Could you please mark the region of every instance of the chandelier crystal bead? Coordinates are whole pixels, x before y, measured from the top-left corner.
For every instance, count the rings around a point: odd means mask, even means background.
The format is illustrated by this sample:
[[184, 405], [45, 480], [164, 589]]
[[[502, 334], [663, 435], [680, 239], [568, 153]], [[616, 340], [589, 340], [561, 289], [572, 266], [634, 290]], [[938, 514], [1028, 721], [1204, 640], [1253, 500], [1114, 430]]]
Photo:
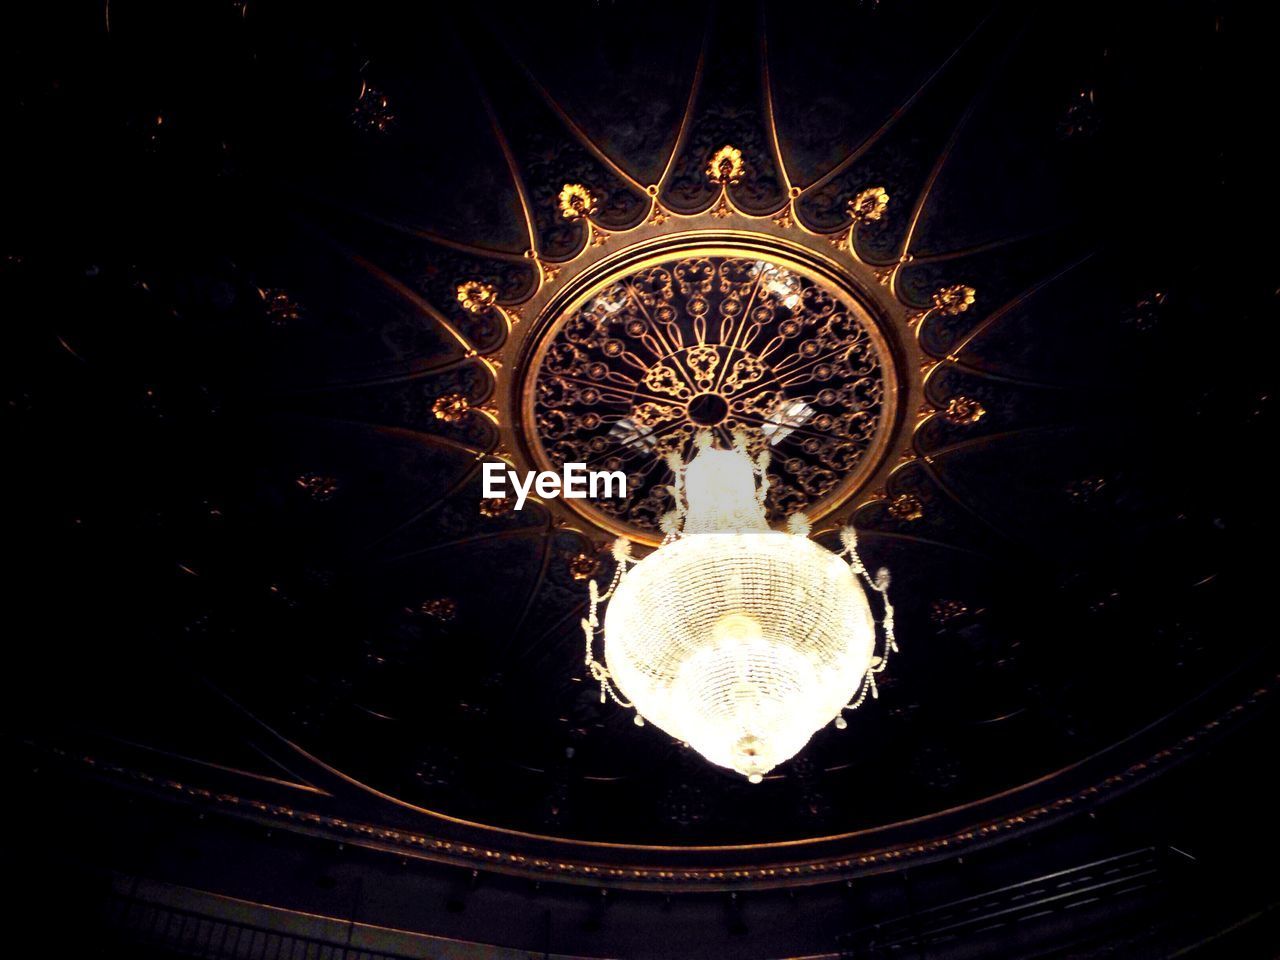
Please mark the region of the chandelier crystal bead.
[[[850, 526], [841, 531], [842, 551], [837, 555], [808, 539], [806, 520], [788, 523], [788, 532], [770, 530], [763, 503], [768, 453], [751, 460], [742, 437], [734, 450], [714, 449], [705, 435], [693, 460], [686, 466], [672, 456], [676, 504], [661, 548], [637, 561], [625, 539], [614, 544], [614, 577], [603, 592], [591, 581], [589, 615], [583, 619], [587, 667], [605, 699], [636, 709], [636, 723], [652, 723], [718, 765], [735, 770], [754, 782], [802, 749], [815, 731], [829, 722], [844, 730], [843, 712], [879, 695], [874, 682], [895, 649], [887, 570], [870, 577], [856, 552], [856, 536]], [[862, 585], [881, 596], [884, 606], [882, 653], [878, 656], [876, 623]], [[607, 602], [604, 618], [604, 664], [594, 659], [595, 637], [600, 627], [599, 605]]]

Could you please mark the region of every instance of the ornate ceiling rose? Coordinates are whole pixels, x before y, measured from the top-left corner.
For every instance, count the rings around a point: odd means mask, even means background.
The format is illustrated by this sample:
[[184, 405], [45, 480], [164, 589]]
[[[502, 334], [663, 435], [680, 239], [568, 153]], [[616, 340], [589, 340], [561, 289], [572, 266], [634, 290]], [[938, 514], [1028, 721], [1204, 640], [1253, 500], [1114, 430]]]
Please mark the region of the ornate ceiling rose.
[[[509, 336], [485, 361], [495, 376], [494, 405], [502, 439], [495, 455], [517, 470], [558, 471], [568, 461], [628, 473], [628, 497], [622, 501], [546, 500], [559, 525], [656, 544], [668, 494], [665, 454], [690, 454], [695, 431], [708, 428], [725, 439], [744, 426], [772, 448], [771, 522], [801, 510], [824, 531], [847, 523], [858, 506], [882, 497], [892, 470], [912, 460], [911, 431], [933, 410], [924, 400], [923, 381], [935, 363], [918, 345], [920, 311], [900, 300], [894, 287], [899, 264], [875, 265], [860, 259], [853, 240], [868, 211], [851, 212], [849, 226], [831, 235], [812, 231], [796, 221], [792, 199], [781, 211], [756, 217], [735, 206], [726, 181], [714, 176], [720, 196], [702, 213], [684, 215], [663, 207], [650, 187], [651, 213], [627, 232], [607, 232], [594, 222], [589, 203], [574, 206], [574, 219], [586, 224], [578, 254], [554, 264], [532, 256], [539, 268], [538, 289], [523, 303], [483, 305], [505, 319]], [[878, 215], [889, 199], [880, 187], [863, 191]], [[589, 185], [565, 184], [565, 196], [589, 195]]]
[[672, 508], [666, 454], [689, 455], [696, 432], [707, 429], [727, 448], [740, 430], [773, 453], [768, 508], [773, 522], [799, 510], [824, 514], [864, 477], [885, 445], [896, 398], [897, 376], [887, 340], [858, 298], [790, 257], [703, 246], [659, 255], [601, 276], [593, 272], [583, 294], [544, 327], [522, 372], [523, 415], [530, 451], [541, 469], [557, 470], [571, 462], [628, 474], [628, 496], [621, 500], [582, 501], [574, 505], [597, 525], [643, 540], [659, 536], [660, 517]]

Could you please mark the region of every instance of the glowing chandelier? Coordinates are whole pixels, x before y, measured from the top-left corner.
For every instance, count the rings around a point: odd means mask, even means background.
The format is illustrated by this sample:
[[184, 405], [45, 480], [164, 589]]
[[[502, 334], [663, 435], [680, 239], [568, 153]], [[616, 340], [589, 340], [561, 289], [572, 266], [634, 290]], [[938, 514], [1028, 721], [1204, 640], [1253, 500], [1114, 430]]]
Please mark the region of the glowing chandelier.
[[[655, 553], [636, 561], [625, 538], [614, 543], [615, 572], [604, 593], [591, 581], [589, 614], [582, 622], [586, 643], [586, 664], [605, 697], [636, 711], [635, 723], [651, 722], [716, 764], [735, 770], [757, 784], [769, 770], [798, 753], [816, 731], [829, 722], [845, 728], [843, 713], [878, 695], [875, 678], [896, 648], [887, 569], [870, 576], [858, 556], [853, 527], [842, 528], [842, 552], [833, 554], [808, 538], [809, 523], [801, 513], [790, 517], [787, 532], [771, 530], [766, 519], [768, 449], [752, 460], [740, 435], [734, 450], [715, 449], [705, 433], [694, 458], [686, 465], [673, 453], [668, 461], [674, 473], [676, 509], [664, 518], [665, 539]], [[884, 606], [882, 652], [877, 656], [875, 621], [860, 581], [880, 595]], [[600, 604], [608, 602], [604, 617], [604, 664], [594, 658]]]

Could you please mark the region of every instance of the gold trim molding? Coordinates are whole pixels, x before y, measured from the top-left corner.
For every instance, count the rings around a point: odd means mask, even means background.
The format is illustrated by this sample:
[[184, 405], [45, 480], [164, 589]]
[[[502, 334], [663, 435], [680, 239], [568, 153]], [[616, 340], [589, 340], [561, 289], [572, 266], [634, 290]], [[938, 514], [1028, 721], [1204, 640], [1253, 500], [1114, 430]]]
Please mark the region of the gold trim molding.
[[[79, 749], [28, 740], [26, 748], [41, 757], [88, 770], [99, 777], [264, 824], [410, 858], [537, 879], [629, 889], [704, 891], [802, 886], [901, 868], [907, 864], [954, 855], [1085, 810], [1164, 771], [1268, 704], [1280, 681], [1272, 668], [1255, 681], [1237, 677], [1236, 692], [1215, 705], [1200, 704], [1197, 719], [1184, 718], [1181, 735], [1169, 733], [1151, 742], [1149, 728], [1097, 754], [1010, 791], [918, 819], [827, 837], [745, 845], [676, 847], [609, 843], [535, 835], [454, 820], [399, 801], [397, 806], [425, 814], [437, 822], [431, 832], [347, 818], [321, 809], [333, 796], [315, 797], [307, 807], [235, 793], [126, 766]], [[1117, 758], [1109, 775], [1096, 767], [1127, 744], [1129, 760]], [[893, 842], [890, 837], [902, 828], [915, 828], [927, 836]], [[1057, 785], [1056, 798], [1035, 802], [1033, 793]], [[467, 838], [440, 830], [449, 825], [477, 830]], [[1009, 812], [994, 812], [1002, 804]]]

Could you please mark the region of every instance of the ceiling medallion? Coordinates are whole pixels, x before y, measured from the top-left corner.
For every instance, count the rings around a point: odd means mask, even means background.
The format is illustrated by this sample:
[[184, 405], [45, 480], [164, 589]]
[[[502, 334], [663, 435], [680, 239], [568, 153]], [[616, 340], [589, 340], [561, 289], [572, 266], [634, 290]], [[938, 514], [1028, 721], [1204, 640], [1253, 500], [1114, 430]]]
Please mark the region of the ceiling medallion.
[[558, 472], [568, 462], [628, 474], [627, 498], [586, 501], [581, 506], [604, 526], [632, 536], [657, 537], [661, 518], [673, 505], [667, 454], [687, 455], [697, 431], [708, 431], [727, 447], [737, 432], [747, 430], [757, 447], [770, 449], [773, 461], [767, 507], [773, 521], [815, 507], [859, 477], [885, 441], [895, 379], [888, 345], [858, 301], [788, 259], [758, 252], [738, 257], [721, 248], [700, 246], [606, 274], [562, 313], [538, 341], [525, 369], [525, 415], [532, 455], [542, 468]]
[[[476, 311], [494, 311], [509, 331], [502, 345], [481, 358], [495, 379], [494, 400], [501, 439], [492, 455], [519, 471], [560, 471], [567, 461], [628, 473], [628, 498], [619, 501], [543, 500], [558, 525], [654, 545], [661, 541], [660, 519], [672, 506], [667, 453], [687, 459], [698, 431], [709, 430], [723, 447], [740, 428], [771, 452], [767, 517], [775, 525], [802, 510], [820, 533], [846, 524], [858, 506], [885, 497], [888, 476], [916, 457], [911, 437], [935, 411], [922, 388], [935, 365], [918, 343], [921, 306], [900, 300], [896, 279], [902, 264], [873, 264], [860, 259], [854, 242], [860, 225], [892, 214], [884, 188], [870, 186], [849, 199], [850, 225], [833, 234], [812, 232], [794, 216], [795, 189], [783, 209], [760, 215], [746, 214], [734, 204], [732, 187], [752, 161], [730, 144], [708, 159], [705, 175], [720, 188], [718, 197], [701, 213], [683, 214], [664, 208], [653, 185], [648, 214], [629, 230], [606, 231], [594, 222], [596, 200], [590, 184], [566, 183], [559, 198], [562, 218], [584, 226], [578, 254], [553, 263], [529, 252], [539, 271], [538, 290], [520, 304], [499, 304], [479, 285], [464, 283], [459, 292]], [[945, 310], [973, 295], [967, 289], [938, 291]]]

